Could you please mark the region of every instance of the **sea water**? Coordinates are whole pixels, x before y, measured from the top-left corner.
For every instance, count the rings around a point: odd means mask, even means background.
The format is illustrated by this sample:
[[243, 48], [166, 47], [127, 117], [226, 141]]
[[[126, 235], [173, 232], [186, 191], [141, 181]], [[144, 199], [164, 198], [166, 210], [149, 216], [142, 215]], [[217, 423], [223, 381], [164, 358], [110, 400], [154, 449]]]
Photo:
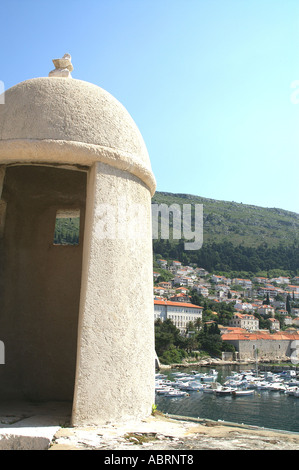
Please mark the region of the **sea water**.
[[[217, 421], [223, 421], [241, 424], [252, 425], [271, 429], [295, 432], [299, 432], [299, 398], [287, 395], [282, 392], [276, 392], [264, 390], [255, 390], [254, 395], [235, 397], [231, 395], [220, 396], [215, 394], [208, 394], [201, 391], [188, 391], [189, 396], [174, 398], [164, 397], [161, 395], [156, 395], [156, 401], [157, 409], [164, 413], [188, 417], [209, 419]], [[226, 367], [215, 368], [219, 373], [217, 381], [223, 384], [227, 376], [231, 375], [232, 368]], [[166, 373], [168, 378], [174, 380], [173, 371]], [[201, 367], [201, 372], [209, 372]], [[180, 369], [179, 372], [189, 372], [186, 370]]]

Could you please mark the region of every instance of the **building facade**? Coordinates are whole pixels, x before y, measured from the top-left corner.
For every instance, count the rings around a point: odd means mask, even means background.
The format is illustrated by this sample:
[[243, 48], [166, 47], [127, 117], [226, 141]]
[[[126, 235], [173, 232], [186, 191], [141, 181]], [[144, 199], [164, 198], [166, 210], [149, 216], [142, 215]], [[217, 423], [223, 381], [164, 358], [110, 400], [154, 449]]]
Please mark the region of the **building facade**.
[[233, 345], [238, 353], [238, 358], [241, 360], [251, 360], [255, 359], [264, 360], [268, 359], [273, 360], [286, 360], [291, 359], [294, 364], [298, 364], [299, 333], [275, 333], [273, 334], [261, 332], [255, 333], [232, 333], [222, 334], [222, 340]]
[[175, 302], [164, 300], [154, 300], [154, 316], [155, 322], [158, 318], [164, 321], [169, 318], [174, 324], [178, 328], [182, 334], [185, 333], [189, 322], [193, 322], [194, 323], [197, 319], [202, 320], [202, 313], [203, 307], [200, 307], [191, 303], [179, 302]]
[[259, 328], [259, 320], [253, 315], [247, 314], [235, 313], [232, 319], [229, 323], [229, 326], [234, 327], [242, 328], [247, 330], [250, 331], [257, 331]]

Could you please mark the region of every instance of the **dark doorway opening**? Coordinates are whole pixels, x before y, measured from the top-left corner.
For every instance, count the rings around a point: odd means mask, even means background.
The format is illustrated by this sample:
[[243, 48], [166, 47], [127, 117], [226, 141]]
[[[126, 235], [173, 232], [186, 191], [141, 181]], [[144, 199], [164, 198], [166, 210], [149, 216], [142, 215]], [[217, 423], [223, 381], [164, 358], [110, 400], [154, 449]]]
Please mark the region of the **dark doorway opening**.
[[[5, 364], [0, 366], [0, 397], [44, 401], [72, 401], [75, 381], [78, 318], [79, 310], [84, 229], [87, 172], [83, 171], [41, 166], [22, 165], [6, 167], [2, 196], [2, 200], [5, 205], [5, 219], [2, 223], [0, 237], [0, 340], [5, 344]], [[57, 244], [53, 243], [57, 213], [76, 214], [79, 218], [76, 242]]]

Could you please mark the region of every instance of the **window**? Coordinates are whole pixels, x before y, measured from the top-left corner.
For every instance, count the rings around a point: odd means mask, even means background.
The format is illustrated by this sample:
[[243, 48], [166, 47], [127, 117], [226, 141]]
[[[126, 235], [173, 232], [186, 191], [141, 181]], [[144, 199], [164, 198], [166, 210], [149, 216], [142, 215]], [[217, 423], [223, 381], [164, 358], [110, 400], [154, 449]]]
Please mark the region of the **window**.
[[79, 245], [80, 219], [80, 209], [61, 209], [56, 211], [56, 218], [53, 245]]

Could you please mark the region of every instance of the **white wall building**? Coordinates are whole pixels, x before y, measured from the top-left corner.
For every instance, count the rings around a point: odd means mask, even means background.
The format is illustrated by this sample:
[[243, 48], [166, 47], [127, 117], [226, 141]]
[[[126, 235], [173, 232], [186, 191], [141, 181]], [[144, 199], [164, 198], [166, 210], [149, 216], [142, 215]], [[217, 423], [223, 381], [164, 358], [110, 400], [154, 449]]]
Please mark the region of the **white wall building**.
[[236, 278], [235, 277], [232, 281], [232, 284], [237, 285], [243, 286], [243, 287], [247, 288], [251, 288], [252, 286], [252, 281], [248, 279]]
[[191, 303], [179, 302], [174, 302], [165, 300], [154, 300], [154, 319], [155, 321], [160, 318], [163, 322], [164, 321], [169, 318], [180, 331], [183, 334], [186, 330], [187, 326], [189, 322], [194, 322], [198, 319], [202, 320], [202, 313], [203, 307], [198, 306]]
[[267, 305], [263, 305], [259, 308], [258, 309], [258, 313], [261, 315], [272, 315], [270, 316], [274, 317], [275, 311], [274, 307]]
[[197, 286], [193, 286], [194, 290], [196, 290], [196, 292], [200, 295], [207, 297], [209, 294], [209, 290], [206, 286], [200, 285], [195, 285]]
[[249, 314], [245, 314], [235, 313], [231, 320], [229, 324], [229, 326], [242, 328], [251, 331], [257, 331], [259, 328], [259, 320], [255, 317], [254, 316]]

